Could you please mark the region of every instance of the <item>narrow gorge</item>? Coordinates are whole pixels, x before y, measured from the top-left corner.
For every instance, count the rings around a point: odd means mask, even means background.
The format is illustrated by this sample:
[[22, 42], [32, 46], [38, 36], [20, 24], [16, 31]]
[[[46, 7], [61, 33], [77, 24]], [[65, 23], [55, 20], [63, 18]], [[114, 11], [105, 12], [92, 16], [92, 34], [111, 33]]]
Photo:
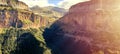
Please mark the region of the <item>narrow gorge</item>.
[[47, 44], [52, 50], [52, 54], [120, 54], [120, 0], [90, 0], [92, 1], [88, 1], [76, 4], [77, 5], [74, 5], [70, 8], [68, 13], [54, 23], [52, 24], [50, 28], [46, 28], [44, 33], [44, 37]]

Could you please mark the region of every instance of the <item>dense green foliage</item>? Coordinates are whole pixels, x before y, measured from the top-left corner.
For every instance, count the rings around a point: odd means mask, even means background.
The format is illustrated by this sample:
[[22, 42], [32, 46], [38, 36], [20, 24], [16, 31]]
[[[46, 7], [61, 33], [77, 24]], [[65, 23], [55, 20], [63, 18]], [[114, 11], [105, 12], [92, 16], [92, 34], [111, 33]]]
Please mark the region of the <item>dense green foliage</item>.
[[51, 54], [49, 47], [48, 49], [47, 47], [43, 37], [42, 34], [44, 30], [44, 28], [34, 29], [33, 28], [27, 29], [20, 29], [14, 28], [10, 28], [8, 29], [1, 29], [3, 33], [0, 34], [0, 47], [1, 51], [0, 49], [0, 54]]

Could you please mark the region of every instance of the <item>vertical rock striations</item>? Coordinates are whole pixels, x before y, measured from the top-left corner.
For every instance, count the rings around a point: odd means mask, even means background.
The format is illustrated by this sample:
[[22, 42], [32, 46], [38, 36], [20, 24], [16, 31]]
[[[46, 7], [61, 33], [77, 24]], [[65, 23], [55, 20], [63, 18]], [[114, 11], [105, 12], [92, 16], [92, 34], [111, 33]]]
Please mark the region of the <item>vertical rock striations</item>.
[[[42, 16], [36, 15], [33, 13], [29, 11], [25, 12], [26, 11], [11, 10], [1, 10], [0, 13], [0, 28], [7, 27], [5, 28], [10, 27], [20, 27], [18, 28], [22, 27], [25, 28], [32, 27], [36, 27], [36, 28], [41, 26], [45, 26], [45, 23], [46, 24], [48, 23], [44, 22], [48, 20], [44, 20], [46, 19], [41, 17]], [[44, 24], [44, 25], [43, 25], [43, 24]]]
[[[28, 10], [28, 5], [27, 5], [24, 3], [20, 1], [16, 0], [0, 0], [0, 5], [3, 6], [9, 6], [15, 9], [22, 9]], [[21, 8], [21, 7], [22, 7], [23, 8]]]
[[46, 29], [46, 31], [44, 33], [45, 38], [48, 45], [50, 47], [53, 49], [53, 54], [120, 54], [120, 21], [120, 0], [111, 0], [107, 1], [103, 0], [93, 0], [89, 1], [77, 4], [71, 7], [68, 13], [59, 20], [54, 23], [49, 29]]
[[19, 28], [29, 28], [34, 27], [32, 28], [37, 28], [41, 26], [45, 26], [47, 23], [47, 19], [45, 18], [43, 18], [39, 15], [35, 14], [31, 11], [29, 11], [28, 7], [29, 6], [24, 3], [20, 1], [16, 0], [0, 0], [0, 28], [16, 27]]

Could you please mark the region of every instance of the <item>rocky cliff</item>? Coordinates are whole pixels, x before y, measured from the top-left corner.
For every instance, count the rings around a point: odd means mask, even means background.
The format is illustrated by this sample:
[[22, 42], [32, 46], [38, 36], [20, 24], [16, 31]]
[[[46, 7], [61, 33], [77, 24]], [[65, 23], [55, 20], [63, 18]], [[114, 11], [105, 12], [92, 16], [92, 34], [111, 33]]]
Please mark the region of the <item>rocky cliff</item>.
[[53, 54], [120, 54], [120, 21], [120, 10], [119, 6], [120, 4], [120, 0], [111, 0], [107, 1], [103, 0], [93, 0], [89, 1], [77, 4], [72, 6], [67, 14], [53, 24], [50, 28], [46, 29], [44, 33], [44, 37], [49, 47], [53, 49]]
[[[9, 6], [15, 9], [22, 9], [28, 10], [29, 9], [28, 6], [29, 5], [27, 5], [21, 1], [15, 0], [0, 0], [0, 6], [7, 6], [8, 7]], [[22, 7], [23, 8], [21, 8], [21, 7]]]
[[37, 27], [44, 26], [48, 23], [46, 23], [47, 20], [46, 19], [41, 17], [40, 15], [36, 15], [33, 13], [29, 11], [19, 10], [0, 10], [0, 28], [7, 27], [20, 27], [18, 28], [23, 27], [23, 28], [32, 27]]
[[40, 15], [36, 14], [35, 14], [31, 11], [26, 8], [29, 6], [24, 5], [25, 3], [15, 0], [0, 0], [0, 54], [51, 54], [51, 50], [47, 47], [43, 37], [42, 34], [46, 25], [47, 25], [49, 21], [48, 18], [45, 18]]
[[26, 5], [25, 4], [25, 3], [15, 0], [0, 0], [0, 54], [51, 54], [50, 50], [47, 47], [42, 35], [44, 29], [44, 25], [45, 27], [48, 23], [48, 19], [46, 18], [44, 18], [40, 15], [36, 14], [35, 15], [32, 11], [28, 10], [28, 6]]
[[0, 9], [0, 28], [7, 28], [11, 27], [22, 28], [32, 28], [30, 27], [34, 28], [38, 28], [38, 27], [47, 25], [48, 21], [47, 22], [47, 18], [43, 18], [43, 17], [37, 14], [35, 14], [31, 11], [29, 10], [27, 5], [24, 3], [20, 1], [16, 0], [0, 0], [0, 6], [1, 4]]

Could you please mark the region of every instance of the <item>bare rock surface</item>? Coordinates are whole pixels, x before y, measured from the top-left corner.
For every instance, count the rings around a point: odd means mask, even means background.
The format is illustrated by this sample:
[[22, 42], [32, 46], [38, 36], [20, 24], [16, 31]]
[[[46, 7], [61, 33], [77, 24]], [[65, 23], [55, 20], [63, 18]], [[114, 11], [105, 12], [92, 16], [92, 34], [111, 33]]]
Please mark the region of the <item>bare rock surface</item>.
[[79, 3], [75, 5], [74, 5], [70, 8], [68, 13], [60, 19], [53, 24], [50, 28], [46, 29], [44, 33], [44, 37], [49, 47], [53, 49], [53, 54], [120, 54], [120, 21], [120, 0], [107, 0], [109, 1], [103, 0], [90, 0], [92, 1], [82, 2], [84, 3]]

